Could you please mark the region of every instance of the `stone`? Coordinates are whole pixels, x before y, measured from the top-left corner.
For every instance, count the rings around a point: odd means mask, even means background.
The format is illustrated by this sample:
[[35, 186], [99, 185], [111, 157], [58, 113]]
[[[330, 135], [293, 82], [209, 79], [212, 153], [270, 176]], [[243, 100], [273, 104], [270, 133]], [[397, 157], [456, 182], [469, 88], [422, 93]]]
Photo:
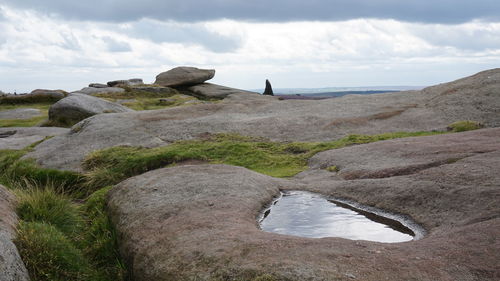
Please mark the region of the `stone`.
[[0, 96], [2, 96], [7, 95], [2, 91], [0, 89]]
[[107, 88], [110, 87], [106, 84], [96, 83], [92, 83], [87, 87], [96, 88]]
[[174, 89], [169, 87], [153, 86], [134, 86], [133, 85], [132, 90], [142, 92], [158, 94], [171, 94], [173, 95], [179, 93]]
[[65, 123], [75, 123], [94, 115], [104, 113], [132, 112], [133, 110], [116, 103], [88, 95], [77, 93], [72, 93], [72, 94], [52, 105], [49, 109], [49, 120]]
[[423, 90], [369, 95], [349, 95], [333, 99], [319, 100], [280, 100], [276, 97], [257, 94], [231, 94], [220, 102], [149, 111], [143, 111], [114, 114], [103, 114], [91, 118], [77, 135], [67, 135], [55, 137], [39, 145], [27, 155], [36, 159], [45, 167], [81, 171], [80, 162], [92, 151], [122, 144], [151, 147], [167, 145], [174, 141], [192, 139], [203, 133], [236, 133], [242, 135], [268, 138], [277, 141], [329, 141], [341, 138], [351, 134], [372, 134], [403, 131], [419, 131], [446, 130], [447, 125], [460, 120], [472, 120], [483, 123], [487, 127], [500, 127], [500, 69], [493, 69], [467, 78]]
[[198, 97], [204, 99], [221, 99], [225, 98], [229, 95], [236, 94], [258, 94], [253, 92], [232, 88], [214, 84], [208, 83], [203, 83], [194, 86], [188, 87], [184, 93], [190, 95]]
[[9, 128], [0, 128], [0, 150], [7, 149], [22, 149], [32, 144], [43, 140], [49, 136], [55, 136], [65, 134], [69, 132], [69, 129], [65, 128], [51, 127], [13, 127]]
[[265, 85], [265, 89], [263, 95], [267, 95], [274, 96], [274, 95], [271, 84], [269, 81], [269, 80], [266, 79]]
[[193, 85], [202, 83], [208, 80], [213, 78], [215, 74], [215, 70], [211, 69], [200, 69], [193, 67], [184, 67], [177, 67], [165, 72], [163, 72], [156, 76], [155, 84], [162, 86], [169, 87], [175, 87]]
[[72, 92], [72, 94], [74, 93], [87, 94], [85, 95], [104, 94], [110, 94], [119, 93], [123, 93], [126, 91], [122, 88], [118, 87], [96, 88], [92, 87], [85, 87], [80, 90]]
[[134, 79], [122, 80], [118, 80], [106, 82], [109, 87], [114, 87], [120, 85], [125, 86], [129, 86], [140, 85], [144, 84], [142, 79], [136, 78], [132, 78]]
[[30, 95], [34, 95], [47, 96], [60, 99], [64, 98], [67, 94], [68, 93], [62, 90], [54, 90], [40, 89], [36, 89], [31, 92]]
[[42, 115], [42, 114], [41, 110], [33, 108], [18, 108], [16, 109], [0, 111], [0, 119], [29, 119]]
[[27, 270], [13, 241], [16, 235], [16, 227], [18, 222], [18, 218], [15, 212], [15, 207], [16, 201], [15, 196], [8, 191], [6, 187], [0, 184], [0, 262], [0, 280], [5, 281], [26, 281], [30, 280]]
[[[499, 275], [500, 245], [500, 194], [498, 189], [500, 160], [500, 128], [491, 128], [449, 135], [440, 135], [393, 140], [355, 146], [324, 152], [313, 161], [311, 170], [304, 175], [288, 179], [275, 179], [243, 168], [226, 165], [186, 165], [160, 169], [130, 178], [116, 185], [108, 194], [108, 210], [121, 242], [120, 249], [134, 280], [255, 280], [261, 276], [271, 276], [277, 280], [344, 280], [351, 279], [375, 281], [382, 280], [410, 280], [418, 276], [418, 280], [463, 280], [463, 276], [471, 276], [475, 280], [495, 281]], [[256, 218], [279, 194], [279, 190], [305, 190], [352, 201], [409, 216], [422, 224], [428, 235], [412, 242], [387, 244], [375, 242], [334, 238], [311, 239], [266, 232], [259, 229]], [[338, 161], [340, 167], [372, 166], [372, 170], [384, 170], [396, 162], [401, 167], [410, 167], [405, 173], [387, 174], [383, 177], [368, 177], [349, 179], [333, 176], [325, 177], [322, 165], [330, 165], [332, 161]], [[427, 156], [433, 159], [435, 153], [448, 161], [420, 169], [413, 169], [414, 165]], [[378, 159], [381, 154], [389, 154], [386, 158]]]

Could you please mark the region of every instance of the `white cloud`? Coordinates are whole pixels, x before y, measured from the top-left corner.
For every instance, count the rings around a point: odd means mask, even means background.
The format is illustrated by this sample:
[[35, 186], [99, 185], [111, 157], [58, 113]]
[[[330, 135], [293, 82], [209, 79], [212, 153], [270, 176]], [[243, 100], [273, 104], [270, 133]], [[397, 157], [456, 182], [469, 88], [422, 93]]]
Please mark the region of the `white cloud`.
[[191, 65], [200, 67], [215, 68], [217, 72], [214, 82], [242, 88], [261, 88], [266, 78], [270, 78], [274, 85], [281, 87], [306, 87], [384, 85], [422, 85], [445, 81], [500, 65], [500, 23], [473, 22], [456, 25], [437, 25], [406, 23], [393, 20], [362, 19], [336, 22], [311, 22], [263, 23], [220, 20], [192, 24], [143, 20], [119, 24], [91, 22], [69, 21], [31, 11], [2, 7], [2, 13], [6, 19], [0, 23], [0, 37], [5, 41], [0, 43], [0, 88], [4, 91], [29, 91], [35, 88], [60, 88], [72, 90], [93, 82], [139, 77], [151, 82], [157, 73], [179, 65]]

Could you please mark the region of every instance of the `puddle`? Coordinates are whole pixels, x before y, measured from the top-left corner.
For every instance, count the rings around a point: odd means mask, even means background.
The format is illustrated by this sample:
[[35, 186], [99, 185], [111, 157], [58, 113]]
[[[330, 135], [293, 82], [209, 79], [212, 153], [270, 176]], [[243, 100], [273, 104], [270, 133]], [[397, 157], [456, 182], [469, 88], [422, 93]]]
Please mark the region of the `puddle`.
[[282, 193], [281, 197], [274, 201], [271, 206], [263, 212], [259, 221], [262, 231], [312, 238], [338, 237], [355, 240], [364, 240], [391, 243], [410, 241], [421, 237], [422, 233], [411, 228], [411, 224], [403, 218], [392, 215], [384, 216], [383, 212], [378, 212], [370, 208], [358, 208], [344, 202], [334, 201], [320, 194], [302, 191], [287, 191]]

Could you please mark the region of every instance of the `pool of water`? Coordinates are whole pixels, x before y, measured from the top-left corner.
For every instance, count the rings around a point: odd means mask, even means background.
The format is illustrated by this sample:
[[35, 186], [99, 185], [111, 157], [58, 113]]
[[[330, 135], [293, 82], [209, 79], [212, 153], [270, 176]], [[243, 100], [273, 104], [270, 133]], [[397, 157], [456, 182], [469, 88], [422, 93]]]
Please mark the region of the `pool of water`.
[[348, 205], [330, 200], [326, 197], [320, 194], [302, 191], [287, 191], [282, 193], [281, 197], [272, 203], [271, 207], [264, 212], [260, 222], [261, 229], [268, 232], [313, 238], [334, 237], [338, 237], [355, 240], [365, 240], [389, 243], [402, 242], [413, 240], [414, 236], [413, 232], [398, 221], [369, 212], [354, 208]]

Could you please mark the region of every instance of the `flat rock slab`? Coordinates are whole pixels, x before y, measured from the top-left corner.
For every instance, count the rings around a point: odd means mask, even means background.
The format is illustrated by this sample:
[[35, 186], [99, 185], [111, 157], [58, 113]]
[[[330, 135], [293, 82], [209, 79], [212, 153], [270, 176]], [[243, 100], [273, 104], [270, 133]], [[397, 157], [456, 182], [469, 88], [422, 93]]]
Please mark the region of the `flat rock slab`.
[[65, 128], [49, 127], [11, 127], [7, 128], [0, 128], [0, 149], [22, 149], [27, 146], [44, 139], [49, 136], [56, 136], [68, 133], [69, 129]]
[[41, 110], [33, 108], [19, 108], [15, 109], [2, 111], [0, 111], [0, 119], [29, 119], [42, 115], [42, 114]]
[[[482, 153], [471, 147], [469, 157], [409, 175], [374, 179], [345, 180], [334, 177], [326, 181], [324, 176], [279, 180], [237, 167], [222, 165], [181, 166], [156, 170], [129, 179], [115, 186], [108, 195], [108, 205], [112, 220], [119, 234], [121, 249], [135, 280], [248, 280], [269, 275], [281, 280], [498, 280], [500, 273], [500, 192], [499, 186], [500, 149]], [[358, 202], [409, 215], [425, 226], [428, 233], [422, 240], [389, 244], [333, 238], [310, 239], [264, 232], [259, 229], [256, 220], [259, 213], [281, 189], [302, 189], [350, 199]], [[480, 146], [493, 136], [481, 131], [474, 142]], [[427, 143], [439, 142], [439, 136], [425, 138]], [[498, 137], [500, 130], [494, 129], [490, 133]], [[359, 145], [360, 150], [367, 145]]]
[[25, 266], [13, 241], [16, 235], [16, 228], [18, 220], [15, 210], [15, 205], [16, 201], [14, 196], [2, 185], [0, 185], [0, 262], [0, 280], [5, 281], [19, 281], [30, 280], [28, 273]]
[[122, 88], [118, 87], [107, 87], [103, 88], [91, 87], [85, 87], [80, 90], [72, 92], [73, 93], [77, 93], [89, 95], [100, 94], [110, 94], [119, 93], [123, 93], [126, 91]]
[[[436, 129], [445, 130], [448, 125], [459, 120], [475, 120], [491, 127], [500, 126], [500, 69], [493, 69], [465, 79], [421, 91], [415, 91], [370, 95], [350, 95], [339, 98], [323, 100], [280, 100], [276, 97], [248, 94], [231, 94], [221, 102], [150, 111], [97, 115], [85, 124], [78, 133], [54, 138], [38, 146], [30, 155], [45, 167], [81, 171], [80, 163], [86, 155], [95, 150], [123, 144], [149, 147], [167, 145], [175, 141], [195, 138], [204, 133], [237, 133], [242, 135], [263, 137], [280, 141], [326, 141], [343, 137], [349, 134], [372, 134], [401, 131], [428, 131]], [[448, 103], [454, 103], [452, 107], [448, 108]]]
[[115, 103], [102, 99], [84, 94], [76, 93], [72, 93], [67, 97], [52, 105], [49, 109], [49, 120], [65, 120], [62, 122], [70, 121], [77, 122], [94, 115], [104, 113], [130, 112], [134, 111], [117, 103]]
[[214, 84], [208, 83], [203, 83], [194, 86], [188, 87], [187, 90], [191, 95], [202, 98], [211, 99], [221, 99], [225, 98], [229, 95], [234, 94], [258, 94], [258, 93], [232, 88]]
[[157, 74], [155, 84], [167, 87], [175, 87], [182, 86], [199, 84], [204, 82], [214, 77], [216, 71], [212, 69], [200, 69], [193, 67], [177, 67], [168, 71]]

